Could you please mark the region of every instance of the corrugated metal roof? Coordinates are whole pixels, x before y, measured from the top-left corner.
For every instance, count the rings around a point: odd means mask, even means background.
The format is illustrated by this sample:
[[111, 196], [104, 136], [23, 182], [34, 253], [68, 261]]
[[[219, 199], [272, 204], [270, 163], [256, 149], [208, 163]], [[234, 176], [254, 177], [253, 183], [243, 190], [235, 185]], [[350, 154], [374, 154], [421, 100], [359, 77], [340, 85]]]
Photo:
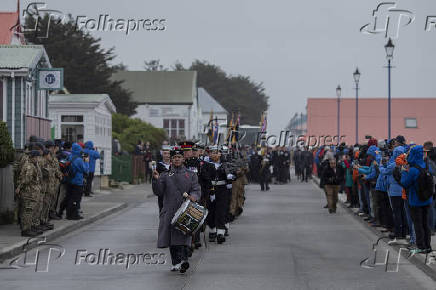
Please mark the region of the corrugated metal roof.
[[66, 106], [73, 104], [99, 104], [106, 101], [106, 104], [111, 111], [116, 112], [116, 109], [112, 102], [108, 94], [53, 94], [49, 96], [49, 106], [63, 104]]
[[192, 104], [196, 95], [196, 83], [197, 75], [195, 71], [122, 71], [115, 73], [111, 78], [116, 81], [125, 81], [120, 85], [124, 88], [132, 92], [132, 100], [135, 102], [145, 104]]
[[44, 47], [41, 45], [0, 45], [0, 69], [13, 69], [30, 68], [35, 67], [39, 60], [45, 53]]
[[212, 111], [215, 113], [228, 113], [225, 108], [221, 105], [203, 88], [198, 88], [198, 96], [199, 104], [203, 113], [209, 113]]
[[99, 103], [103, 101], [104, 99], [110, 97], [106, 94], [54, 94], [49, 96], [49, 102], [52, 103]]

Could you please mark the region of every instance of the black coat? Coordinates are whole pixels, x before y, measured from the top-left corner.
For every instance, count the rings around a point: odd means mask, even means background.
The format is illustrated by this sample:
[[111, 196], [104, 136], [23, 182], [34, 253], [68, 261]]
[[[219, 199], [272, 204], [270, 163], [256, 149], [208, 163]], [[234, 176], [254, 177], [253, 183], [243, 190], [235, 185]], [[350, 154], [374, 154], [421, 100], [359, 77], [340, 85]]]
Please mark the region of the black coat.
[[322, 174], [323, 176], [324, 185], [340, 185], [343, 183], [345, 176], [345, 172], [343, 167], [339, 164], [337, 164], [336, 169], [336, 173], [329, 165], [324, 169]]

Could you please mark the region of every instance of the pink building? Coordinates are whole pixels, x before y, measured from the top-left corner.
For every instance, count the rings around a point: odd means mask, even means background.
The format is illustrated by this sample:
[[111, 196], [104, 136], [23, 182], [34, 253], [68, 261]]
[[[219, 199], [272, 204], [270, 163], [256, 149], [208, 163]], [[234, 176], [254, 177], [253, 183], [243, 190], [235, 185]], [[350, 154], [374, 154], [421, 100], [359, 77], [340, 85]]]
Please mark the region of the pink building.
[[[391, 103], [391, 138], [401, 134], [406, 138], [407, 142], [413, 141], [420, 144], [430, 140], [436, 143], [436, 98], [394, 98]], [[388, 103], [386, 98], [361, 98], [359, 101], [359, 143], [365, 142], [365, 136], [370, 135], [377, 139], [384, 139], [388, 137], [388, 120], [387, 116], [388, 108]], [[337, 136], [337, 98], [309, 98], [307, 104], [307, 135], [318, 137], [324, 135]], [[355, 122], [356, 116], [355, 112], [356, 108], [355, 98], [342, 98], [340, 102], [340, 136], [346, 136], [342, 139], [348, 144], [354, 144], [356, 137]]]

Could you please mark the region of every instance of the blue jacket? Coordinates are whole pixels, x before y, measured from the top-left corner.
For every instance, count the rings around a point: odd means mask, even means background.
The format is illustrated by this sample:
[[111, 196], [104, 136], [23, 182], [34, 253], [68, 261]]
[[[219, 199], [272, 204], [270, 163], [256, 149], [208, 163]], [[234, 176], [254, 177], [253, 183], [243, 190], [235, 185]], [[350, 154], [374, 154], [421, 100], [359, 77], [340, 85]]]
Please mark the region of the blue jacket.
[[402, 186], [398, 184], [395, 180], [393, 176], [393, 172], [396, 166], [395, 159], [399, 156], [405, 152], [405, 151], [404, 147], [400, 146], [399, 146], [394, 149], [393, 154], [393, 155], [390, 159], [386, 167], [381, 167], [380, 170], [380, 174], [386, 176], [387, 178], [388, 188], [388, 192], [389, 196], [402, 196]]
[[[373, 180], [377, 178], [377, 171], [375, 166], [372, 162], [371, 164], [368, 168], [368, 166], [364, 166], [360, 168], [359, 169], [359, 173], [364, 174], [366, 175], [365, 180]], [[379, 149], [376, 145], [371, 145], [367, 151], [368, 156], [369, 155], [379, 164], [381, 160], [381, 157], [379, 153]]]
[[402, 185], [406, 188], [408, 196], [409, 205], [413, 207], [419, 207], [428, 205], [432, 203], [432, 197], [425, 201], [421, 201], [418, 197], [417, 192], [417, 180], [420, 173], [418, 169], [413, 166], [418, 166], [422, 168], [427, 168], [423, 158], [423, 146], [419, 145], [411, 148], [408, 156], [407, 161], [410, 166], [409, 171], [403, 171], [401, 177], [401, 181]]
[[100, 154], [92, 148], [94, 148], [94, 145], [92, 141], [87, 141], [85, 144], [85, 148], [83, 151], [89, 155], [89, 171], [90, 173], [94, 173], [95, 171], [96, 160], [99, 159], [100, 159]]
[[83, 176], [88, 173], [87, 166], [85, 162], [83, 160], [81, 156], [82, 149], [80, 145], [76, 143], [75, 142], [72, 146], [72, 153], [70, 158], [71, 164], [71, 169], [73, 174], [73, 178], [70, 181], [71, 184], [81, 186], [83, 185]]
[[[375, 189], [379, 191], [386, 192], [388, 192], [388, 181], [387, 176], [380, 173], [377, 179], [377, 181]], [[383, 167], [384, 170], [385, 169], [387, 168], [381, 164], [379, 165], [380, 171], [381, 173]]]

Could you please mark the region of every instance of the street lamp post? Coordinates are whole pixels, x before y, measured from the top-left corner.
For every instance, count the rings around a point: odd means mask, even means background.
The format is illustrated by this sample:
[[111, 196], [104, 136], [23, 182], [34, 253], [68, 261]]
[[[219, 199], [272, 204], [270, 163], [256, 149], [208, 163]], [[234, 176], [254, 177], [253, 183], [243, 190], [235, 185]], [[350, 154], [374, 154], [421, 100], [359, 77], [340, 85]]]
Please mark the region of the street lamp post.
[[386, 55], [388, 62], [388, 113], [388, 138], [390, 141], [391, 137], [391, 67], [392, 69], [391, 63], [393, 56], [394, 49], [395, 47], [391, 39], [392, 38], [389, 38], [388, 43], [385, 45]]
[[338, 140], [338, 144], [339, 146], [340, 134], [340, 106], [341, 88], [339, 84], [337, 88], [336, 87], [337, 103], [337, 128]]
[[356, 70], [353, 74], [356, 86], [356, 112], [355, 114], [356, 118], [355, 122], [356, 128], [355, 132], [356, 136], [355, 141], [356, 139], [355, 144], [358, 144], [359, 142], [358, 136], [359, 138], [358, 129], [358, 93], [359, 87], [360, 73], [357, 67]]

